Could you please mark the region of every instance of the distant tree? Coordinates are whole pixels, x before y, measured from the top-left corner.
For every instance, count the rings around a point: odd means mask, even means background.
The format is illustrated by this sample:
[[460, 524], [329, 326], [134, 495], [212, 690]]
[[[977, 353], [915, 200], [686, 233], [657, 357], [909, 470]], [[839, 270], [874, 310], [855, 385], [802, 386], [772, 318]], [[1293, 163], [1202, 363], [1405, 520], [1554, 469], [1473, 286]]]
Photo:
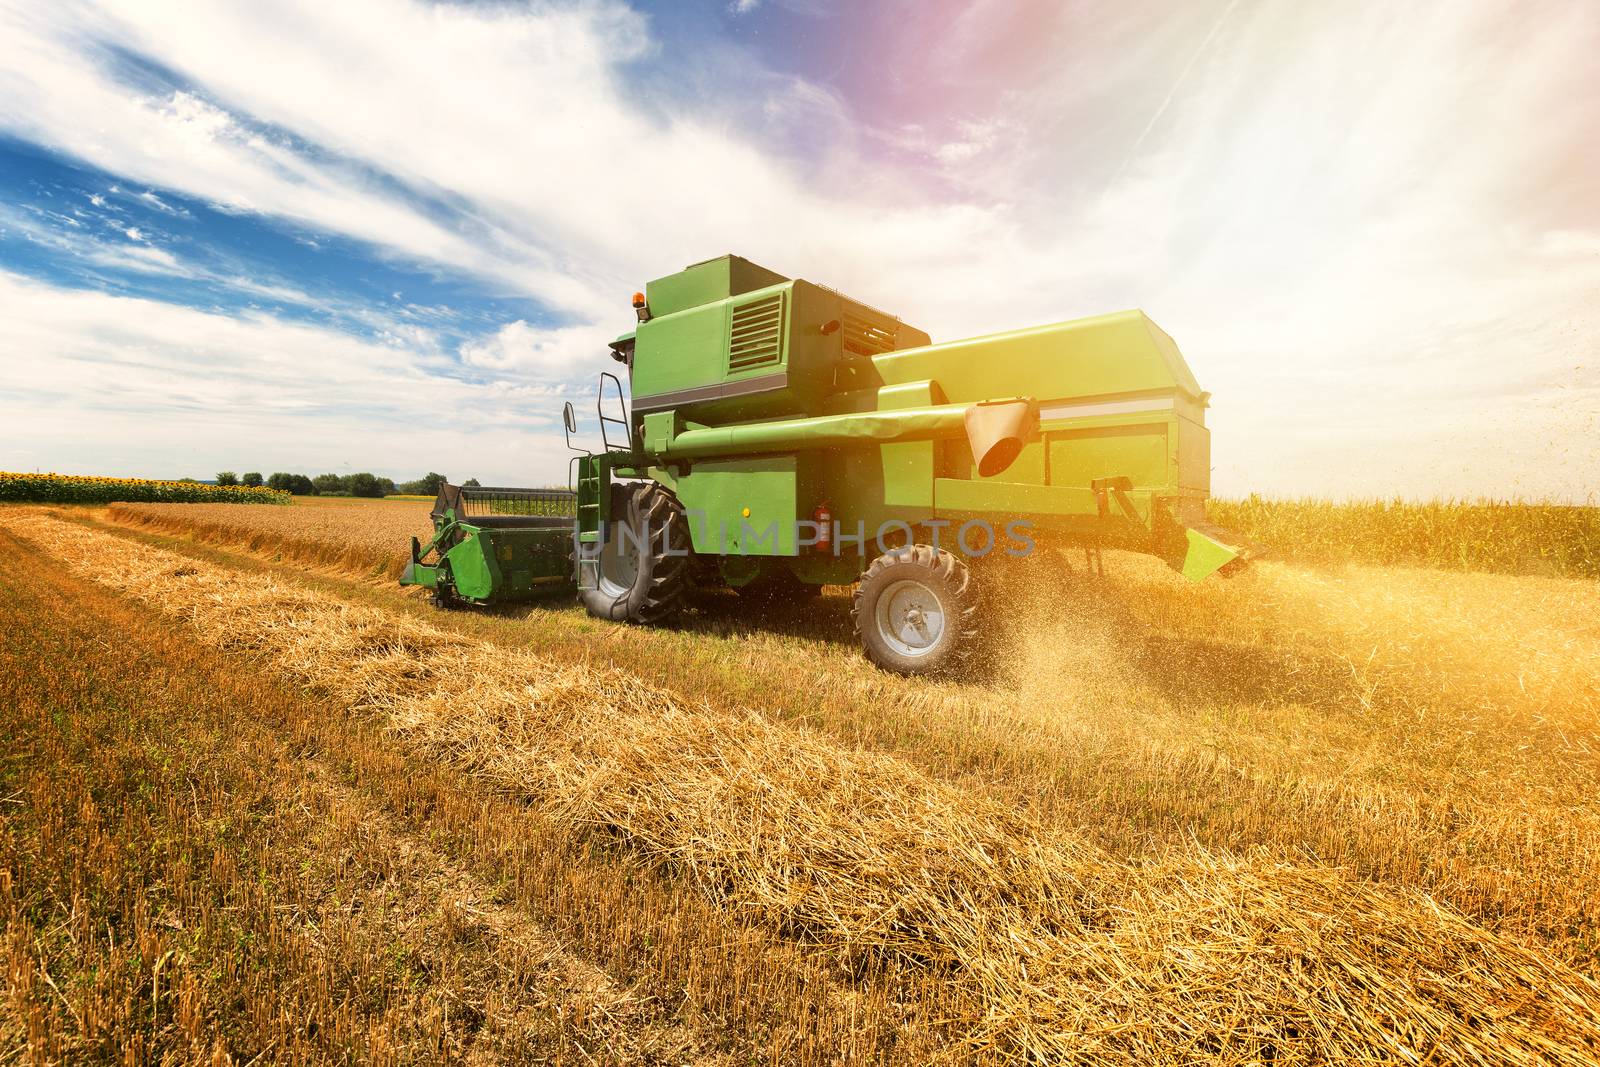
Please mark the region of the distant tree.
[[384, 486], [378, 477], [368, 472], [358, 472], [348, 476], [348, 491], [351, 496], [376, 498], [384, 495]]
[[399, 492], [396, 484], [392, 478], [384, 477], [379, 477], [378, 480], [384, 495], [391, 495]]
[[475, 478], [467, 478], [462, 484], [462, 488], [478, 488], [482, 486], [479, 480]]
[[448, 481], [447, 476], [435, 472], [431, 472], [420, 479], [403, 483], [400, 487], [400, 491], [409, 495], [427, 495], [432, 496], [437, 494], [440, 486]]
[[216, 484], [219, 486], [235, 486], [239, 484], [237, 474], [232, 471], [221, 471], [216, 473]]
[[258, 472], [247, 472], [240, 476], [240, 484], [249, 487], [259, 487], [263, 485], [263, 476]]
[[337, 495], [348, 494], [350, 490], [345, 478], [333, 473], [327, 473], [316, 476], [313, 480], [313, 485], [317, 493], [323, 495]]
[[294, 474], [286, 472], [275, 472], [266, 479], [266, 487], [287, 492], [296, 495], [315, 495], [317, 490], [310, 478], [302, 474]]

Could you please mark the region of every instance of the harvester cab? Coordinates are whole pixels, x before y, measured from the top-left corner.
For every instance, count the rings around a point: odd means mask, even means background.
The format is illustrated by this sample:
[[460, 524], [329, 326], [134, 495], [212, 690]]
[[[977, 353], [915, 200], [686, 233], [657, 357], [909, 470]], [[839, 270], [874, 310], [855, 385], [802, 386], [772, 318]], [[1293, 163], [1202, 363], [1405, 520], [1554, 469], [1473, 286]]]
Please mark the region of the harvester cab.
[[[604, 373], [597, 403], [603, 448], [577, 457], [571, 491], [495, 491], [539, 494], [540, 517], [563, 516], [567, 564], [550, 585], [574, 584], [587, 610], [605, 619], [656, 624], [677, 615], [692, 584], [710, 580], [757, 599], [814, 595], [825, 585], [854, 585], [854, 626], [868, 657], [886, 669], [927, 674], [955, 667], [972, 651], [980, 590], [971, 559], [1051, 543], [1130, 548], [1160, 556], [1193, 581], [1238, 564], [1244, 553], [1234, 540], [1202, 522], [1210, 469], [1207, 400], [1173, 341], [1139, 310], [939, 344], [901, 320], [820, 285], [778, 274], [736, 256], [723, 256], [651, 282], [634, 298], [635, 326], [609, 346], [631, 380], [631, 411], [617, 375]], [[461, 506], [436, 506], [434, 543], [416, 550], [405, 580], [480, 604], [532, 594], [546, 587], [510, 577], [538, 543], [562, 540], [554, 525], [472, 523], [473, 518], [526, 516], [526, 498], [464, 490]]]

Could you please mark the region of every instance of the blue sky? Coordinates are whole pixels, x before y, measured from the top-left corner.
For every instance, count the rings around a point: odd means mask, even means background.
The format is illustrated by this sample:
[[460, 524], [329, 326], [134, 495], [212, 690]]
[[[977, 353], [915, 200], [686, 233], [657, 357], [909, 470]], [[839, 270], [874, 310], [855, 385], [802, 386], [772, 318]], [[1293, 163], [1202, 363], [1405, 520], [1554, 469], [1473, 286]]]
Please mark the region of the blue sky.
[[144, 4], [0, 4], [0, 369], [0, 468], [203, 477], [217, 470], [376, 471], [405, 479], [430, 469], [514, 484], [562, 478], [558, 407], [568, 397], [587, 411], [607, 338], [628, 327], [627, 295], [648, 279], [725, 250], [847, 290], [946, 339], [1140, 305], [1176, 338], [1213, 400], [1215, 486], [1219, 492], [1589, 497], [1600, 473], [1600, 150], [1596, 146], [1600, 10], [1590, 3], [1399, 0], [1327, 6], [1272, 0], [1110, 3], [713, 0], [695, 2]]
[[20, 140], [0, 141], [0, 198], [4, 203], [5, 266], [57, 286], [84, 288], [202, 308], [229, 315], [264, 313], [284, 319], [376, 336], [387, 319], [427, 326], [448, 341], [465, 341], [510, 320], [544, 313], [533, 296], [488, 291], [477, 279], [377, 255], [371, 246], [340, 235], [219, 207], [205, 200], [150, 188]]

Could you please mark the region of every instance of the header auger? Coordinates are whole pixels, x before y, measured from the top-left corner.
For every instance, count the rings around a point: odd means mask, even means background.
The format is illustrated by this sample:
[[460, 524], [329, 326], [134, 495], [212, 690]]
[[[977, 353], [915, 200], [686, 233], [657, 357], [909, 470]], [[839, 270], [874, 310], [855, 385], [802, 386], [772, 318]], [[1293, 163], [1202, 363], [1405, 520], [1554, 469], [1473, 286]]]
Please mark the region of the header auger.
[[[782, 276], [736, 256], [723, 256], [650, 283], [633, 301], [638, 325], [609, 345], [631, 380], [631, 412], [615, 374], [602, 375], [602, 451], [578, 455], [574, 490], [442, 489], [434, 507], [435, 538], [417, 545], [401, 583], [432, 587], [440, 604], [489, 604], [573, 588], [592, 615], [616, 621], [660, 624], [678, 613], [692, 584], [709, 581], [758, 596], [805, 595], [828, 585], [855, 585], [854, 624], [868, 657], [885, 669], [924, 674], [952, 667], [971, 650], [981, 575], [968, 561], [1050, 543], [1121, 547], [1154, 554], [1197, 582], [1242, 560], [1235, 540], [1203, 523], [1210, 468], [1207, 400], [1172, 340], [1139, 310], [939, 344], [906, 323], [817, 284]], [[607, 381], [617, 385], [613, 414], [604, 405]], [[568, 435], [576, 428], [570, 403], [565, 413]]]

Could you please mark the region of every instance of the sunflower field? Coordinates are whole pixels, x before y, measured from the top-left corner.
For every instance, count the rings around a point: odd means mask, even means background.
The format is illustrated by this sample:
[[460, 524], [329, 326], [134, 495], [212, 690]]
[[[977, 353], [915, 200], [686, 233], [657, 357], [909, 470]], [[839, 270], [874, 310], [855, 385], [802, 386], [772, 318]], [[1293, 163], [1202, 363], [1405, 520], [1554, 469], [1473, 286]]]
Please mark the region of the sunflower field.
[[196, 482], [29, 473], [0, 472], [0, 502], [83, 504], [103, 504], [115, 502], [291, 504], [293, 499], [289, 493], [264, 487], [220, 486]]

